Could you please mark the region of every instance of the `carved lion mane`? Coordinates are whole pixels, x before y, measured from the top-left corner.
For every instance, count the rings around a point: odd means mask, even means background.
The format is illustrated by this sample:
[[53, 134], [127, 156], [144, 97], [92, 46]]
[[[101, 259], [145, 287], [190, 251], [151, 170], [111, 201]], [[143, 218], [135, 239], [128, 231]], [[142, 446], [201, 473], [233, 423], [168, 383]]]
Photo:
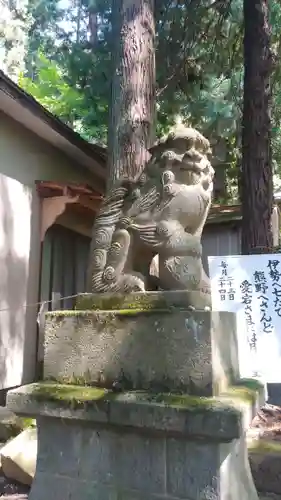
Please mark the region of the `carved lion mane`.
[[149, 286], [149, 269], [154, 256], [159, 255], [159, 286], [166, 289], [198, 288], [202, 279], [201, 246], [200, 239], [211, 201], [214, 171], [207, 156], [211, 153], [209, 141], [194, 129], [178, 126], [150, 149], [151, 158], [138, 178], [132, 182], [122, 180], [114, 185], [106, 197], [94, 224], [91, 253], [91, 274], [89, 278], [89, 291], [96, 292], [146, 290]]

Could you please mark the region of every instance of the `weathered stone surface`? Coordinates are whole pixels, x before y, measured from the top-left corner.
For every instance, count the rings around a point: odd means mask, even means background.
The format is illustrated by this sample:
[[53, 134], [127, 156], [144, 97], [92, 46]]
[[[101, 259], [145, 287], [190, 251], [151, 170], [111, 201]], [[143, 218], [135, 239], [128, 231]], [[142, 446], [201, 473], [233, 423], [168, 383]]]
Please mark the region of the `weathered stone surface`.
[[257, 489], [262, 492], [269, 492], [281, 495], [281, 444], [277, 442], [266, 440], [257, 440], [251, 442], [249, 446], [249, 456], [250, 464], [253, 476]]
[[[32, 384], [9, 392], [8, 397], [9, 407], [19, 414], [57, 418], [68, 420], [92, 423], [126, 427], [139, 429], [139, 431], [147, 430], [160, 434], [170, 433], [188, 437], [195, 436], [206, 439], [229, 441], [239, 437], [241, 430], [244, 426], [244, 416], [252, 406], [252, 400], [247, 397], [248, 392], [235, 395], [232, 391], [221, 398], [197, 398], [186, 396], [153, 395], [139, 392], [134, 393], [116, 394], [91, 388], [40, 383], [42, 384]], [[250, 391], [251, 396], [256, 393]]]
[[88, 481], [105, 485], [113, 485], [117, 488], [124, 487], [150, 493], [165, 493], [165, 441], [157, 437], [147, 436], [112, 428], [102, 428], [94, 429], [89, 427], [81, 428], [74, 423], [65, 423], [59, 426], [57, 419], [39, 419], [39, 439], [40, 447], [37, 468], [38, 473], [47, 471], [51, 474], [71, 477], [77, 479]]
[[281, 444], [280, 440], [281, 428], [281, 408], [267, 403], [257, 413], [247, 433], [247, 437], [250, 461], [251, 466], [254, 479], [258, 488], [263, 492], [275, 492], [281, 496]]
[[39, 444], [36, 476], [31, 491], [29, 499], [44, 500], [58, 498], [64, 493], [65, 498], [77, 498], [85, 500], [95, 493], [99, 499], [110, 500], [172, 498], [192, 500], [207, 498], [226, 500], [230, 498], [234, 500], [258, 500], [249, 470], [241, 478], [241, 471], [244, 465], [241, 461], [241, 452], [237, 458], [237, 441], [226, 443], [218, 441], [196, 441], [196, 435], [193, 441], [187, 440], [181, 435], [151, 433], [146, 429], [139, 432], [136, 428], [120, 426], [88, 425], [84, 426], [75, 421], [65, 421], [53, 418], [38, 417]]
[[142, 292], [120, 293], [82, 293], [76, 297], [76, 310], [86, 310], [125, 311], [132, 310], [137, 312], [146, 311], [168, 311], [173, 312], [175, 308], [187, 310], [189, 303], [189, 294], [188, 290], [172, 291], [154, 291]]
[[[239, 378], [238, 357], [236, 334], [236, 317], [234, 313], [222, 312], [188, 311], [176, 307], [172, 309], [155, 310], [83, 311], [71, 311], [50, 313], [46, 314], [44, 365], [44, 379], [70, 383], [86, 383], [109, 388], [113, 387], [124, 390], [147, 390], [155, 392], [180, 392], [206, 396], [219, 394], [226, 389], [228, 385]], [[159, 301], [164, 297], [166, 293], [158, 292]]]
[[36, 416], [38, 427], [38, 456], [36, 474], [28, 500], [60, 500], [64, 498], [84, 500], [95, 498], [99, 500], [203, 500], [258, 500], [249, 468], [247, 452], [244, 437], [244, 415], [255, 407], [255, 401], [262, 389], [260, 385], [249, 381], [244, 387], [238, 386], [232, 388], [221, 398], [203, 398], [180, 395], [155, 395], [136, 392], [132, 393], [118, 394], [95, 388], [40, 383], [9, 391], [7, 401], [9, 408], [19, 414]]
[[[201, 309], [211, 305], [209, 280], [204, 272], [201, 259], [202, 255], [201, 236], [211, 203], [214, 171], [208, 158], [210, 151], [210, 143], [196, 130], [182, 126], [177, 126], [158, 144], [151, 149], [152, 157], [139, 177], [133, 182], [119, 180], [107, 194], [97, 215], [93, 229], [88, 290], [95, 292], [126, 292], [150, 290], [159, 285], [161, 289], [172, 290], [189, 290], [196, 293], [190, 295], [190, 304]], [[150, 274], [150, 266], [156, 256], [154, 273], [153, 280]]]
[[[254, 485], [249, 466], [247, 452], [243, 435], [241, 438], [228, 443], [222, 443], [218, 446], [211, 442], [202, 444], [197, 442], [182, 441], [174, 440], [167, 440], [167, 490], [171, 497], [182, 498], [189, 498], [196, 500], [199, 498], [206, 499], [257, 499], [257, 493]], [[197, 474], [198, 468], [198, 464], [200, 464], [200, 474]]]

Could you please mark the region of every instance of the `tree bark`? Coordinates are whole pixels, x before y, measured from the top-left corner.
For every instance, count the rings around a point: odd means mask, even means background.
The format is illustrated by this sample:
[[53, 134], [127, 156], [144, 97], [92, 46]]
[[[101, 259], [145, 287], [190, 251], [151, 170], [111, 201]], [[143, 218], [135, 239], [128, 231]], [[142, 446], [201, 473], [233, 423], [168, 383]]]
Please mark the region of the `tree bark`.
[[110, 116], [108, 142], [108, 188], [119, 178], [135, 179], [142, 170], [149, 156], [147, 149], [151, 146], [154, 139], [155, 111], [155, 51], [154, 0], [112, 0], [113, 47], [112, 54], [113, 71], [111, 112]]
[[245, 26], [244, 41], [244, 98], [242, 138], [242, 173], [241, 177], [242, 205], [242, 254], [254, 253], [256, 247], [272, 247], [273, 243], [271, 224], [271, 217], [273, 205], [273, 187], [271, 153], [271, 85], [270, 78], [272, 70], [272, 55], [270, 47], [270, 38], [271, 32], [269, 24], [269, 0], [244, 0], [244, 22]]

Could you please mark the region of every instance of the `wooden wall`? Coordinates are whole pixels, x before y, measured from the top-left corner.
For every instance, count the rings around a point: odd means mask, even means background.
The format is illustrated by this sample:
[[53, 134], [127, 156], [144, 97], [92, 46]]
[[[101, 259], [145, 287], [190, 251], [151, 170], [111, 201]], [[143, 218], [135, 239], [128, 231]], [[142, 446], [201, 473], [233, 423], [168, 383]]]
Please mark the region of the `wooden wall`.
[[59, 297], [64, 297], [80, 293], [85, 292], [86, 282], [86, 273], [90, 243], [90, 238], [59, 225], [53, 225], [47, 232], [43, 245], [42, 255], [41, 294], [40, 301], [51, 300], [52, 302], [48, 304], [48, 310], [63, 309], [69, 309], [73, 307], [76, 299], [65, 299], [58, 301]]

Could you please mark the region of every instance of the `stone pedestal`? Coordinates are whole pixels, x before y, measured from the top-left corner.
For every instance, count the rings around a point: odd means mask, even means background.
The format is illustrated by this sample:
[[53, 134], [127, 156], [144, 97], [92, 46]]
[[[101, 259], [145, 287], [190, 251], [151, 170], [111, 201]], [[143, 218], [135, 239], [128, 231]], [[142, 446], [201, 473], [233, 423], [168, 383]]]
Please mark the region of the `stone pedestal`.
[[44, 379], [59, 381], [63, 383], [83, 383], [124, 390], [147, 390], [155, 392], [176, 392], [207, 396], [220, 394], [230, 384], [239, 378], [236, 314], [224, 312], [189, 311], [186, 306], [187, 300], [184, 292], [132, 293], [127, 296], [111, 296], [83, 295], [78, 302], [78, 310], [74, 311], [48, 313], [46, 317], [44, 367]]
[[233, 388], [221, 398], [199, 398], [187, 396], [155, 395], [144, 393], [125, 393], [120, 395], [92, 388], [41, 383], [12, 390], [8, 396], [8, 407], [17, 414], [36, 416], [38, 425], [38, 456], [36, 473], [29, 500], [78, 500], [165, 500], [258, 500], [250, 471], [243, 430], [251, 414], [257, 393], [246, 387]]
[[76, 311], [61, 311], [47, 314], [45, 329], [44, 382], [9, 391], [7, 402], [9, 409], [17, 414], [36, 417], [38, 427], [38, 456], [36, 473], [29, 500], [154, 500], [258, 500], [250, 472], [244, 434], [260, 402], [262, 388], [254, 381], [239, 382], [239, 372], [236, 335], [237, 327], [235, 314], [191, 311], [186, 307], [187, 295], [183, 292], [158, 292], [123, 296], [82, 295], [79, 300]]

